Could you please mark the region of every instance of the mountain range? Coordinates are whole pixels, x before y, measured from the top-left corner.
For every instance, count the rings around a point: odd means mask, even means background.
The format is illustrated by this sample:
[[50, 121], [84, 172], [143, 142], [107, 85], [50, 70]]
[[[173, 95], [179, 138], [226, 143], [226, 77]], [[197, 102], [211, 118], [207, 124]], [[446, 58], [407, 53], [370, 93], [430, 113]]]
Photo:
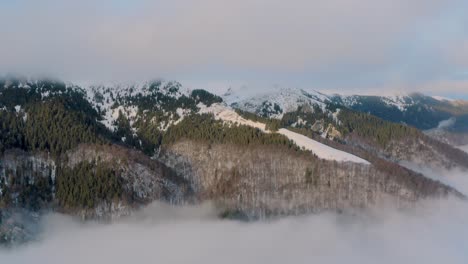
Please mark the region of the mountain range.
[[217, 95], [201, 89], [187, 90], [179, 82], [152, 81], [135, 84], [75, 84], [54, 80], [34, 80], [23, 78], [7, 78], [0, 81], [0, 241], [4, 243], [23, 242], [34, 236], [34, 225], [45, 212], [56, 211], [87, 219], [111, 220], [129, 215], [135, 210], [154, 201], [162, 201], [175, 205], [213, 201], [221, 217], [249, 220], [330, 210], [341, 211], [372, 207], [390, 203], [397, 207], [406, 207], [421, 199], [452, 196], [464, 199], [466, 194], [444, 183], [443, 179], [434, 179], [412, 170], [407, 164], [424, 167], [468, 170], [468, 155], [460, 146], [468, 144], [468, 102], [414, 94], [391, 96], [349, 96], [296, 89], [275, 89], [264, 93], [244, 95], [232, 90]]

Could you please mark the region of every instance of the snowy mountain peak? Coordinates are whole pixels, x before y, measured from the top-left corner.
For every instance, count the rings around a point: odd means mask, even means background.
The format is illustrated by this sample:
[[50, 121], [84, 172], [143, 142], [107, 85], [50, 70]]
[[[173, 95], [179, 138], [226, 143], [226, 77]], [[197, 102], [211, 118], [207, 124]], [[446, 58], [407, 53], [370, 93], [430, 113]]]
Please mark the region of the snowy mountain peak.
[[83, 89], [87, 92], [88, 96], [93, 95], [97, 93], [104, 94], [111, 94], [123, 96], [144, 96], [153, 95], [157, 93], [178, 98], [184, 94], [187, 95], [191, 92], [187, 89], [183, 89], [181, 84], [173, 81], [153, 80], [154, 81], [149, 81], [137, 83], [138, 82], [120, 83], [115, 82], [103, 83], [93, 83], [71, 84], [67, 84], [68, 87], [79, 87]]
[[[233, 100], [236, 96], [230, 93], [229, 96], [225, 101], [233, 107], [246, 111], [258, 114], [262, 116], [280, 119], [286, 113], [296, 111], [299, 106], [307, 105], [320, 107], [324, 112], [326, 108], [326, 105], [330, 100], [329, 96], [315, 90], [307, 91], [302, 89], [286, 88], [279, 88], [272, 91], [257, 94], [251, 97], [237, 100]], [[237, 96], [238, 99], [243, 97], [241, 96]]]

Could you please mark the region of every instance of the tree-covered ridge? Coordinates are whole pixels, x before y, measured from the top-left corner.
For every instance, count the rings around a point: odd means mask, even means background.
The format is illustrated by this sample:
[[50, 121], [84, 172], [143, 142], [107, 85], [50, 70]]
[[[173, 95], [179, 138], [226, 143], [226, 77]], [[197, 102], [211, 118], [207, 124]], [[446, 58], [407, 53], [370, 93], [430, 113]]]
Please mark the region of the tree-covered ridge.
[[27, 104], [23, 112], [0, 111], [0, 128], [3, 133], [0, 137], [0, 151], [11, 148], [19, 148], [25, 150], [45, 150], [57, 155], [82, 143], [92, 143], [103, 142], [111, 138], [111, 134], [101, 124], [96, 121], [95, 116], [91, 115], [86, 111], [80, 110], [73, 105], [69, 106], [64, 98], [54, 98], [49, 100]]
[[38, 156], [31, 156], [25, 152], [16, 150], [8, 153], [16, 159], [13, 163], [10, 157], [5, 164], [0, 160], [0, 208], [19, 207], [36, 211], [56, 205], [63, 209], [90, 209], [103, 202], [124, 201], [131, 201], [131, 193], [124, 193], [122, 171], [116, 168], [115, 164], [111, 162], [102, 162], [98, 159], [89, 161], [84, 160], [71, 167], [66, 164], [64, 155], [56, 161], [61, 163], [57, 166], [50, 160], [43, 160]]
[[347, 109], [343, 109], [339, 114], [339, 118], [341, 122], [341, 126], [343, 134], [355, 133], [359, 136], [368, 140], [370, 140], [382, 147], [386, 147], [390, 141], [395, 140], [395, 141], [406, 137], [411, 138], [420, 136], [422, 133], [415, 128], [402, 124], [389, 122], [369, 114], [365, 113], [357, 112]]
[[67, 209], [93, 208], [99, 203], [104, 201], [108, 202], [117, 201], [124, 199], [128, 199], [128, 197], [124, 197], [123, 180], [120, 176], [121, 171], [114, 169], [112, 165], [107, 163], [82, 161], [72, 168], [66, 167], [57, 169], [56, 188], [56, 197], [60, 206]]
[[222, 98], [207, 91], [202, 89], [196, 89], [191, 92], [191, 98], [193, 98], [194, 99], [196, 104], [201, 103], [209, 107], [210, 106], [214, 103], [221, 103], [223, 102]]
[[265, 125], [265, 129], [268, 130], [275, 132], [276, 131], [283, 126], [281, 126], [281, 121], [277, 119], [260, 116], [250, 112], [244, 111], [240, 109], [235, 109], [235, 112], [245, 119], [251, 120], [257, 122], [264, 123]]
[[113, 109], [119, 106], [130, 106], [137, 107], [139, 111], [144, 112], [148, 111], [157, 112], [161, 111], [166, 112], [176, 112], [177, 108], [184, 109], [189, 109], [195, 111], [199, 102], [209, 106], [213, 103], [218, 103], [222, 102], [222, 98], [205, 90], [199, 89], [191, 91], [182, 91], [182, 85], [177, 82], [164, 82], [157, 80], [142, 84], [134, 85], [116, 85], [115, 87], [105, 86], [91, 86], [87, 88], [91, 99], [98, 109], [107, 104], [111, 104]]
[[115, 91], [107, 89], [106, 91], [109, 91], [115, 107], [120, 105], [127, 106], [136, 106], [141, 111], [164, 111], [169, 112], [176, 111], [177, 108], [195, 109], [196, 105], [194, 100], [186, 95], [180, 92], [181, 84], [176, 82], [169, 82], [164, 84], [160, 81], [154, 81], [140, 87], [130, 86], [124, 89]]
[[[95, 90], [94, 99], [90, 99], [83, 89], [58, 82], [44, 82], [24, 83], [18, 82], [4, 82], [0, 102], [4, 102], [5, 107], [0, 113], [0, 151], [12, 148], [19, 148], [27, 151], [44, 150], [58, 156], [62, 153], [83, 143], [94, 143], [117, 142], [141, 150], [150, 155], [164, 143], [172, 142], [177, 138], [186, 137], [217, 142], [234, 142], [240, 144], [273, 144], [292, 145], [287, 139], [279, 135], [265, 135], [257, 129], [225, 125], [211, 117], [197, 115], [197, 104], [209, 105], [222, 102], [221, 98], [203, 90], [194, 90], [187, 96], [179, 92], [180, 84], [154, 82], [138, 90], [131, 87], [121, 90]], [[97, 102], [112, 103], [112, 108], [117, 110], [117, 118], [112, 122], [116, 129], [110, 132], [101, 123], [103, 113]], [[136, 107], [138, 112], [132, 117], [127, 116], [119, 106]], [[270, 119], [266, 122], [270, 130], [277, 130], [278, 122]], [[181, 119], [181, 112], [187, 115], [178, 125], [172, 124]], [[23, 98], [22, 102], [13, 99], [17, 97]]]
[[395, 98], [388, 98], [384, 96], [361, 96], [357, 95], [348, 97], [337, 96], [331, 97], [334, 103], [345, 105], [349, 108], [359, 112], [368, 113], [391, 122], [407, 124], [422, 130], [431, 129], [437, 127], [440, 121], [446, 120], [452, 117], [459, 119], [450, 130], [461, 132], [468, 131], [468, 127], [464, 121], [468, 119], [468, 103], [444, 100], [438, 100], [432, 97], [417, 93], [414, 93], [403, 96], [399, 96]]
[[0, 110], [0, 153], [3, 153], [6, 149], [19, 148], [25, 148], [26, 146], [24, 131], [25, 131], [25, 125], [23, 119], [19, 118], [17, 114], [13, 112], [5, 111]]
[[169, 128], [162, 138], [162, 144], [170, 144], [182, 139], [187, 139], [203, 141], [210, 143], [225, 143], [243, 145], [254, 145], [258, 144], [265, 145], [281, 145], [296, 149], [297, 147], [285, 136], [275, 133], [265, 133], [258, 129], [243, 125], [228, 124], [215, 120], [213, 116], [209, 114], [205, 114], [201, 115], [193, 115], [184, 119], [183, 121], [176, 125]]
[[90, 142], [98, 142], [110, 136], [108, 132], [99, 122], [102, 118], [98, 112], [87, 99], [84, 91], [75, 87], [69, 87], [62, 82], [51, 80], [42, 80], [32, 81], [11, 78], [0, 80], [0, 129], [4, 132], [0, 138], [0, 151], [10, 148], [19, 148], [25, 150], [46, 150], [58, 154], [81, 143]]
[[[437, 112], [426, 105], [413, 102], [408, 102], [408, 106], [405, 107], [404, 111], [395, 106], [386, 104], [382, 97], [376, 96], [359, 96], [359, 103], [351, 106], [353, 110], [374, 115], [389, 121], [399, 123], [404, 123], [423, 129], [429, 129], [437, 126], [440, 120], [448, 119], [451, 115], [449, 113]], [[431, 119], [426, 117], [431, 116]]]
[[92, 106], [87, 100], [85, 91], [76, 87], [69, 87], [63, 82], [51, 80], [46, 80], [28, 81], [17, 79], [0, 79], [0, 108], [3, 108], [7, 110], [13, 110], [17, 106], [26, 106], [26, 105], [46, 100], [59, 98], [63, 100], [70, 109], [84, 111], [91, 115], [97, 117], [97, 113]]
[[60, 207], [68, 209], [74, 209], [93, 208], [99, 203], [104, 201], [111, 202], [115, 200], [129, 199], [124, 197], [123, 186], [123, 181], [120, 175], [120, 171], [113, 168], [112, 164], [108, 163], [83, 161], [72, 168], [66, 166], [55, 168], [50, 167], [37, 169], [31, 161], [24, 161], [14, 169], [4, 168], [5, 176], [0, 178], [0, 208], [12, 206], [17, 206], [33, 210], [39, 210], [48, 206], [55, 197]]
[[[399, 140], [405, 137], [415, 137], [421, 135], [421, 132], [415, 128], [402, 124], [390, 122], [372, 115], [351, 110], [341, 106], [333, 105], [328, 105], [330, 112], [323, 112], [320, 107], [316, 106], [312, 108], [305, 106], [299, 107], [297, 111], [284, 114], [280, 124], [284, 127], [288, 127], [299, 133], [309, 136], [315, 135], [320, 136], [325, 129], [330, 125], [337, 129], [343, 137], [351, 133], [354, 133], [361, 137], [376, 143], [381, 147], [386, 147], [391, 140]], [[329, 114], [334, 111], [335, 115]]]
[[272, 115], [279, 114], [284, 110], [278, 105], [279, 104], [268, 102], [269, 101], [264, 101], [261, 106], [260, 109], [260, 115], [263, 117], [268, 117]]
[[255, 114], [237, 109], [236, 112], [245, 118], [264, 123], [272, 123], [278, 128], [284, 127], [305, 135], [311, 137], [324, 136], [326, 131], [331, 127], [338, 132], [343, 137], [330, 137], [343, 143], [342, 138], [351, 133], [355, 133], [361, 137], [376, 143], [381, 147], [386, 147], [391, 140], [399, 140], [405, 137], [416, 137], [422, 134], [420, 131], [413, 127], [399, 123], [390, 122], [367, 113], [351, 110], [342, 105], [334, 103], [327, 103], [325, 109], [318, 105], [311, 105], [305, 104], [298, 107], [296, 111], [284, 113], [281, 120], [265, 118]]
[[[82, 87], [53, 80], [42, 80], [34, 81], [18, 78], [0, 79], [0, 82], [0, 151], [11, 148], [18, 148], [26, 150], [44, 150], [59, 154], [81, 143], [112, 142], [119, 142], [143, 150], [150, 155], [161, 142], [160, 136], [171, 124], [182, 118], [183, 113], [198, 112], [197, 104], [202, 103], [206, 105], [222, 102], [221, 98], [203, 90], [195, 90], [190, 93], [182, 93], [180, 83], [172, 82], [152, 81], [139, 86], [117, 86], [116, 88], [101, 86]], [[103, 120], [110, 117], [110, 124], [116, 129], [105, 129]], [[131, 117], [124, 111], [129, 108], [137, 112]]]
[[[117, 143], [143, 151], [150, 156], [162, 145], [184, 137], [215, 142], [235, 142], [239, 144], [285, 144], [284, 138], [279, 138], [274, 133], [265, 134], [254, 128], [230, 125], [197, 114], [199, 104], [209, 105], [222, 102], [221, 98], [203, 90], [182, 92], [180, 83], [155, 81], [136, 86], [108, 87], [80, 87], [49, 80], [37, 81], [11, 80], [0, 82], [0, 143], [0, 151], [13, 148], [19, 148], [25, 150], [44, 150], [58, 155], [83, 143], [102, 143], [106, 142]], [[306, 104], [299, 106], [296, 111], [282, 114], [281, 120], [263, 117], [261, 113], [257, 114], [237, 110], [238, 115], [250, 120], [265, 123], [268, 130], [275, 131], [283, 127], [310, 130], [316, 135], [324, 135], [329, 138], [342, 141], [345, 136], [352, 133], [375, 143], [380, 147], [385, 147], [393, 140], [399, 140], [406, 136], [419, 136], [419, 131], [403, 124], [397, 124], [385, 121], [372, 115], [352, 111], [341, 105], [329, 102], [321, 104]], [[103, 122], [103, 118], [110, 118], [111, 124]], [[407, 111], [411, 111], [411, 102], [407, 102]], [[305, 96], [317, 99], [312, 94]], [[369, 97], [371, 101], [378, 97]]]
[[327, 127], [329, 123], [336, 126], [340, 126], [340, 122], [335, 118], [333, 116], [333, 112], [339, 111], [337, 106], [329, 104], [325, 111], [318, 105], [302, 105], [298, 107], [296, 111], [292, 112], [285, 113], [281, 120], [281, 126], [286, 127], [292, 126], [300, 128], [304, 128], [313, 129], [315, 124], [316, 126], [318, 121], [322, 123], [322, 127]]

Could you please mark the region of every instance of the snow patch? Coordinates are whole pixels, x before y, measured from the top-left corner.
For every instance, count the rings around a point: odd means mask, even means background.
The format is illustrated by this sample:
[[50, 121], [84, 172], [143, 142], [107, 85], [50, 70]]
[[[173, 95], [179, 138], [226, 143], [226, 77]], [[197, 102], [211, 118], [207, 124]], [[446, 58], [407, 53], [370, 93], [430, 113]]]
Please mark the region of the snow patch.
[[186, 116], [190, 114], [191, 112], [191, 110], [190, 109], [186, 109], [178, 108], [177, 107], [176, 112], [179, 117], [176, 121], [173, 122], [173, 125], [176, 125], [182, 121], [185, 117]]
[[298, 117], [296, 122], [295, 122], [290, 126], [295, 127], [305, 125], [307, 124], [307, 121], [304, 120], [300, 117]]
[[311, 151], [320, 158], [328, 160], [334, 160], [344, 162], [352, 162], [365, 164], [369, 165], [370, 163], [363, 159], [349, 153], [335, 149], [312, 139], [303, 135], [302, 135], [283, 128], [279, 129], [278, 133], [283, 135], [287, 137], [300, 147], [305, 149]]
[[[408, 107], [414, 104], [413, 100], [410, 97], [402, 95], [394, 95], [392, 96], [388, 96], [382, 97], [382, 101], [386, 104], [397, 108], [401, 111], [403, 112], [406, 111], [407, 107]], [[406, 101], [409, 100], [409, 102]]]

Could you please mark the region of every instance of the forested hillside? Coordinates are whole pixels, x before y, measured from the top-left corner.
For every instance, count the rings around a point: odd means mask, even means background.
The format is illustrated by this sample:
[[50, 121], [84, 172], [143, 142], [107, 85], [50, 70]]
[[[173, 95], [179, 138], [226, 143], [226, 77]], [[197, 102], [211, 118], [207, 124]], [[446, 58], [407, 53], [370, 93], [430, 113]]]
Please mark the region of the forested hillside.
[[336, 96], [332, 97], [332, 101], [350, 108], [357, 111], [370, 114], [392, 122], [407, 124], [422, 130], [426, 130], [438, 127], [440, 122], [452, 118], [457, 120], [450, 129], [457, 132], [468, 132], [468, 127], [466, 121], [468, 117], [468, 103], [460, 101], [460, 102], [442, 99], [438, 99], [417, 93], [390, 97], [380, 96]]
[[[82, 86], [53, 80], [29, 80], [18, 78], [0, 80], [0, 208], [11, 217], [18, 208], [39, 213], [51, 210], [78, 216], [84, 219], [112, 219], [131, 214], [133, 210], [156, 200], [176, 204], [197, 203], [212, 199], [224, 216], [253, 218], [372, 206], [388, 198], [400, 205], [410, 203], [430, 196], [461, 195], [456, 190], [399, 166], [398, 161], [414, 161], [446, 167], [468, 167], [468, 154], [428, 137], [416, 128], [405, 124], [390, 122], [370, 114], [349, 109], [344, 105], [327, 101], [324, 94], [288, 91], [287, 100], [263, 104], [253, 112], [242, 108], [233, 108], [224, 103], [221, 97], [203, 90], [186, 90], [177, 82], [152, 81], [139, 84]], [[3, 225], [0, 219], [0, 241], [12, 241], [2, 236]]]
[[337, 102], [328, 101], [326, 103], [301, 102], [295, 111], [283, 113], [280, 119], [261, 117], [243, 110], [236, 110], [246, 118], [256, 121], [275, 124], [275, 128], [286, 128], [320, 141], [325, 144], [341, 149], [346, 149], [355, 153], [361, 153], [357, 156], [368, 156], [366, 152], [392, 162], [398, 162], [407, 161], [414, 162], [422, 166], [426, 166], [451, 168], [458, 166], [468, 169], [468, 154], [452, 146], [429, 137], [413, 126], [399, 122], [392, 122], [367, 113], [349, 109], [345, 105], [341, 105]]

